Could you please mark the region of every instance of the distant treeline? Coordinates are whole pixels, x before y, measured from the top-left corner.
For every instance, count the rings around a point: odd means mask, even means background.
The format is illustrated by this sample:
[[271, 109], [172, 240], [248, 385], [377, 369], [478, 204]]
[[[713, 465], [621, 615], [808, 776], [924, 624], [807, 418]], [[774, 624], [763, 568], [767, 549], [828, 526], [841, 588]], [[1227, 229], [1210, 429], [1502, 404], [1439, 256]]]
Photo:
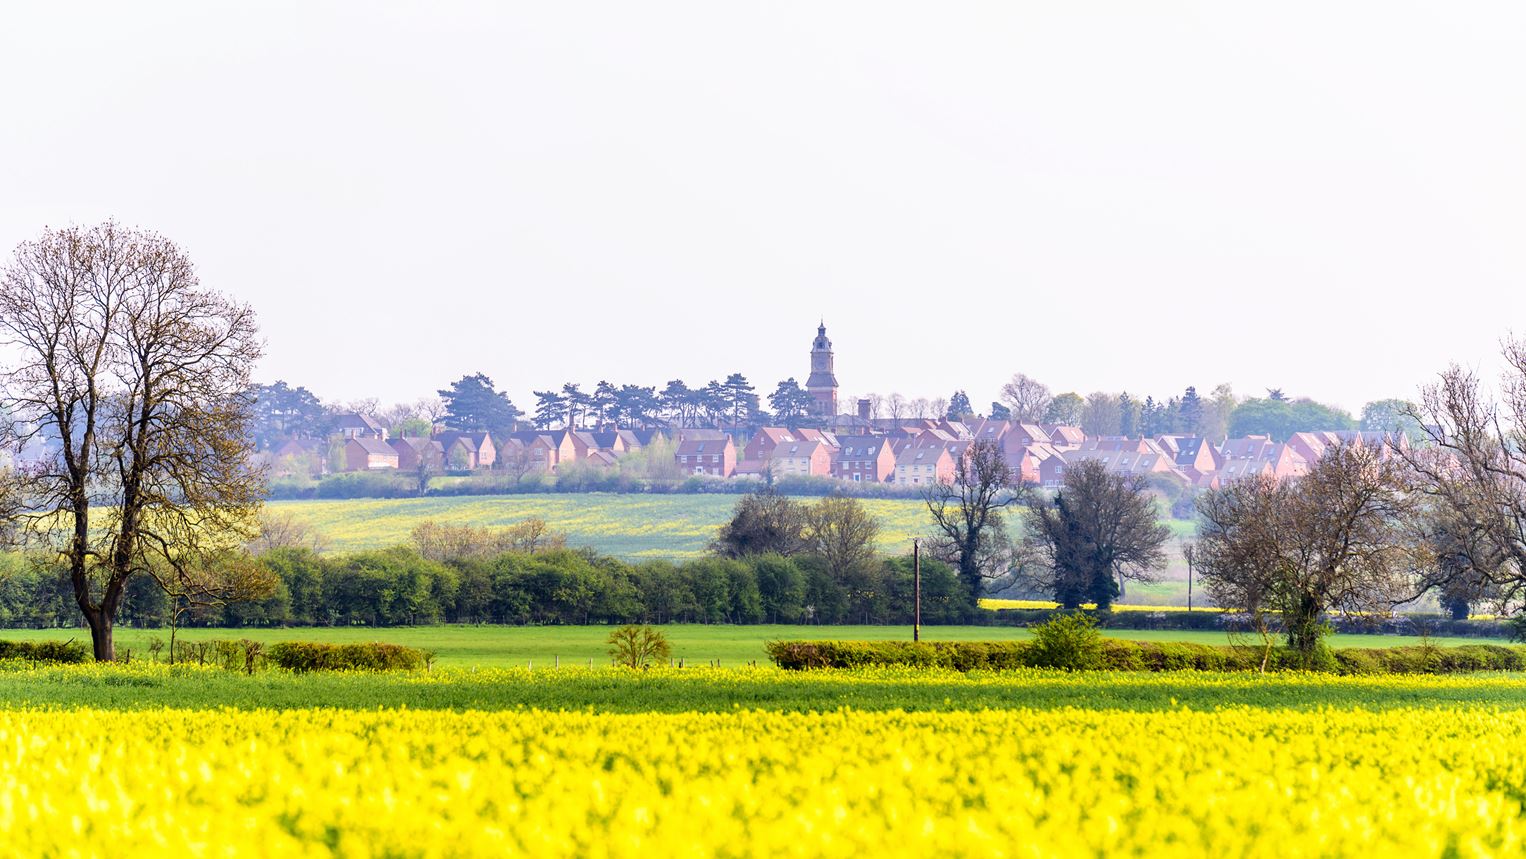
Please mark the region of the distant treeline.
[[[679, 564], [656, 560], [633, 564], [584, 549], [509, 550], [485, 556], [432, 559], [411, 545], [345, 555], [320, 555], [307, 548], [277, 548], [258, 557], [277, 579], [273, 594], [259, 601], [191, 611], [182, 626], [390, 626], [437, 623], [550, 624], [627, 623], [911, 623], [913, 569], [910, 558], [882, 558], [858, 569], [846, 580], [835, 579], [818, 558], [763, 555], [736, 560], [712, 556]], [[79, 611], [60, 569], [12, 554], [0, 579], [0, 627], [54, 627], [79, 625]], [[966, 623], [975, 612], [949, 566], [924, 558], [922, 565], [922, 621], [929, 624]], [[118, 622], [123, 626], [158, 627], [169, 624], [168, 602], [162, 592], [145, 576], [133, 579]]]

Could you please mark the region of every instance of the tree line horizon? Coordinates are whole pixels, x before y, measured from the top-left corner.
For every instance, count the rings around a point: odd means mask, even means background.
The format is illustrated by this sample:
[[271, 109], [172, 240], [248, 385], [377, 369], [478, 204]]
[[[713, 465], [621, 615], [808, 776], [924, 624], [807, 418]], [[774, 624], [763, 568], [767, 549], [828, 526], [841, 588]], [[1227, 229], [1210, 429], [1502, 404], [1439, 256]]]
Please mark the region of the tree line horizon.
[[[281, 381], [253, 387], [255, 444], [267, 450], [290, 438], [319, 438], [334, 417], [354, 413], [375, 419], [394, 436], [428, 436], [437, 428], [500, 435], [530, 427], [538, 430], [624, 428], [705, 428], [755, 431], [761, 427], [830, 428], [833, 421], [810, 413], [811, 397], [792, 377], [783, 381], [768, 399], [771, 410], [763, 409], [755, 388], [741, 372], [695, 389], [676, 379], [661, 388], [601, 381], [589, 392], [571, 381], [554, 390], [538, 391], [535, 413], [526, 415], [481, 372], [461, 377], [434, 397], [382, 406], [376, 398], [326, 403], [306, 388]], [[1266, 397], [1239, 397], [1224, 383], [1205, 398], [1190, 384], [1181, 395], [1159, 401], [1148, 395], [1140, 400], [1127, 392], [1053, 393], [1042, 383], [1018, 372], [984, 412], [976, 412], [963, 388], [945, 400], [869, 394], [871, 419], [895, 423], [918, 420], [1005, 420], [1028, 424], [1077, 426], [1089, 437], [1187, 435], [1220, 440], [1261, 434], [1280, 442], [1297, 432], [1354, 430], [1403, 433], [1418, 441], [1424, 434], [1409, 414], [1416, 403], [1398, 397], [1366, 402], [1359, 416], [1307, 398], [1291, 398], [1279, 389], [1268, 389]]]

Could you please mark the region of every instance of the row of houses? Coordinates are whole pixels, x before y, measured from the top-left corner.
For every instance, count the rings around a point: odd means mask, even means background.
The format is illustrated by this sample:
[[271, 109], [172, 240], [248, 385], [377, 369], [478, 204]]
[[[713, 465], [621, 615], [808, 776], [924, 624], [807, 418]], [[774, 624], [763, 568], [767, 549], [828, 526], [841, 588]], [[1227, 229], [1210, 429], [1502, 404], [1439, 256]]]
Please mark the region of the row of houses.
[[393, 470], [472, 471], [494, 468], [525, 473], [537, 471], [552, 472], [574, 461], [600, 466], [614, 466], [624, 454], [649, 444], [658, 433], [654, 430], [611, 429], [606, 431], [559, 430], [545, 431], [517, 431], [495, 438], [488, 432], [442, 431], [427, 437], [390, 437], [386, 429], [367, 416], [351, 414], [337, 417], [335, 434], [325, 439], [291, 439], [271, 451], [272, 461], [285, 471], [305, 470], [315, 476], [336, 471], [348, 472]]
[[1026, 483], [1050, 487], [1059, 485], [1068, 466], [1090, 460], [1101, 462], [1110, 472], [1144, 475], [1185, 487], [1216, 488], [1227, 482], [1261, 474], [1280, 478], [1300, 476], [1329, 449], [1338, 444], [1370, 445], [1387, 453], [1408, 444], [1403, 434], [1337, 431], [1297, 433], [1286, 442], [1275, 442], [1266, 436], [1248, 436], [1217, 444], [1196, 436], [1168, 435], [1155, 438], [1088, 437], [1076, 427], [987, 420], [968, 425], [952, 421], [920, 422], [877, 435], [839, 435], [826, 431], [765, 428], [753, 436], [739, 453], [728, 436], [719, 432], [691, 431], [681, 439], [676, 455], [681, 471], [722, 477], [787, 476], [831, 477], [848, 481], [922, 485], [953, 480], [958, 461], [978, 439], [997, 444], [1013, 473]]
[[972, 422], [909, 420], [862, 427], [849, 434], [819, 429], [762, 428], [740, 443], [737, 434], [715, 429], [640, 430], [632, 429], [515, 431], [496, 438], [485, 432], [439, 432], [429, 437], [388, 438], [387, 430], [363, 415], [345, 415], [338, 420], [336, 434], [328, 440], [293, 439], [273, 452], [278, 461], [306, 462], [315, 474], [327, 471], [429, 470], [472, 471], [486, 469], [554, 473], [574, 463], [607, 468], [661, 436], [674, 443], [673, 462], [681, 473], [722, 478], [813, 477], [914, 486], [953, 481], [957, 464], [975, 442], [985, 440], [998, 446], [1012, 471], [1025, 483], [1051, 487], [1059, 485], [1067, 468], [1082, 461], [1100, 461], [1110, 472], [1136, 474], [1188, 488], [1213, 488], [1260, 473], [1279, 478], [1298, 476], [1337, 444], [1372, 445], [1386, 452], [1408, 444], [1401, 434], [1335, 431], [1296, 433], [1284, 443], [1255, 435], [1219, 443], [1191, 435], [1165, 435], [1154, 438], [1090, 437], [1074, 426], [983, 420]]

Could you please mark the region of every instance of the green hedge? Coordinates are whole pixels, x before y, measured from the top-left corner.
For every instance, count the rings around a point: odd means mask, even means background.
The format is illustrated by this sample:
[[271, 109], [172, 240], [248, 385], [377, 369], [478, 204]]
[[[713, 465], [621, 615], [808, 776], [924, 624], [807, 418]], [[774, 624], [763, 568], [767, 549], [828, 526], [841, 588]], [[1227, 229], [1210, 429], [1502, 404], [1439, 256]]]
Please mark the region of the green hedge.
[[[1356, 617], [1327, 615], [1325, 619], [1335, 632], [1357, 634], [1415, 635], [1422, 633], [1440, 637], [1510, 638], [1512, 631], [1507, 621], [1496, 619], [1477, 619], [1457, 620], [1439, 615], [1397, 614], [1385, 617]], [[1107, 612], [1083, 611], [1095, 619], [1098, 628], [1118, 630], [1237, 630], [1248, 632], [1243, 614], [1204, 610], [1190, 612], [1178, 610], [1154, 611], [1132, 609]], [[1036, 626], [1071, 612], [1055, 608], [1003, 608], [979, 612], [972, 622], [983, 625], [1004, 626]], [[1280, 624], [1275, 615], [1268, 615], [1272, 631], [1280, 632]]]
[[[949, 642], [777, 641], [765, 645], [774, 663], [785, 669], [848, 668], [879, 666], [939, 667], [962, 671], [1031, 668], [1039, 664], [1031, 641], [985, 642]], [[1347, 648], [1331, 651], [1336, 671], [1343, 674], [1437, 674], [1495, 670], [1526, 670], [1526, 648], [1491, 645], [1469, 645], [1454, 647]], [[1108, 639], [1103, 642], [1102, 663], [1105, 671], [1167, 671], [1176, 670], [1227, 671], [1258, 670], [1265, 652], [1259, 647], [1236, 647], [1174, 642], [1142, 642]], [[1267, 669], [1286, 670], [1300, 666], [1297, 652], [1280, 647], [1271, 650]]]
[[0, 640], [0, 659], [16, 659], [39, 662], [74, 663], [84, 662], [90, 656], [84, 644], [71, 641], [65, 642], [41, 642]]
[[336, 644], [313, 642], [281, 642], [269, 646], [264, 655], [270, 664], [297, 672], [320, 671], [365, 671], [414, 670], [427, 667], [432, 655], [423, 650], [388, 643], [370, 643]]

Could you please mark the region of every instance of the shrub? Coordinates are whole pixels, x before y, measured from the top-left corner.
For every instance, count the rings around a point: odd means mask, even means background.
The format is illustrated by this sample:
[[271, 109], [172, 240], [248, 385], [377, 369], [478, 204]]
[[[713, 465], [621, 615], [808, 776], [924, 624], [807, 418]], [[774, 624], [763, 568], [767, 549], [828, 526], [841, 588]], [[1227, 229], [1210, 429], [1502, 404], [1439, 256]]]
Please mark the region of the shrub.
[[610, 654], [615, 664], [635, 669], [646, 669], [652, 665], [664, 663], [671, 657], [671, 647], [665, 636], [654, 627], [629, 625], [613, 630], [609, 636]]
[[36, 662], [79, 663], [83, 662], [88, 658], [89, 654], [83, 643], [71, 641], [63, 642], [41, 642], [0, 640], [0, 659], [16, 659]]
[[379, 642], [371, 643], [335, 644], [315, 642], [280, 642], [270, 645], [265, 652], [265, 658], [278, 667], [297, 672], [320, 671], [364, 671], [415, 670], [427, 667], [432, 655], [420, 649]]
[[1089, 615], [1078, 612], [1060, 615], [1045, 623], [1033, 628], [1034, 640], [1029, 656], [1034, 666], [1070, 670], [1085, 670], [1103, 667], [1103, 640], [1094, 619]]
[[1029, 642], [1009, 641], [1002, 642], [816, 641], [775, 641], [765, 645], [773, 661], [781, 667], [794, 670], [820, 668], [853, 668], [883, 666], [900, 666], [946, 668], [962, 671], [979, 670], [1008, 670], [1030, 666], [1027, 653], [1032, 646]]
[[[893, 666], [941, 668], [963, 671], [1050, 667], [1071, 668], [1075, 663], [1112, 671], [1259, 671], [1264, 651], [1260, 647], [1216, 646], [1179, 642], [1142, 642], [1099, 638], [1093, 651], [1090, 643], [1075, 644], [1069, 640], [1085, 633], [1065, 632], [1066, 646], [1043, 651], [1038, 641], [971, 642], [843, 641], [774, 641], [765, 645], [774, 663], [788, 670]], [[1343, 674], [1435, 674], [1526, 669], [1526, 648], [1491, 645], [1467, 645], [1458, 647], [1353, 648], [1327, 651], [1331, 672]], [[1273, 649], [1267, 664], [1268, 670], [1302, 670], [1305, 656], [1286, 647]], [[1083, 655], [1067, 664], [1056, 664], [1058, 654], [1079, 652]]]

